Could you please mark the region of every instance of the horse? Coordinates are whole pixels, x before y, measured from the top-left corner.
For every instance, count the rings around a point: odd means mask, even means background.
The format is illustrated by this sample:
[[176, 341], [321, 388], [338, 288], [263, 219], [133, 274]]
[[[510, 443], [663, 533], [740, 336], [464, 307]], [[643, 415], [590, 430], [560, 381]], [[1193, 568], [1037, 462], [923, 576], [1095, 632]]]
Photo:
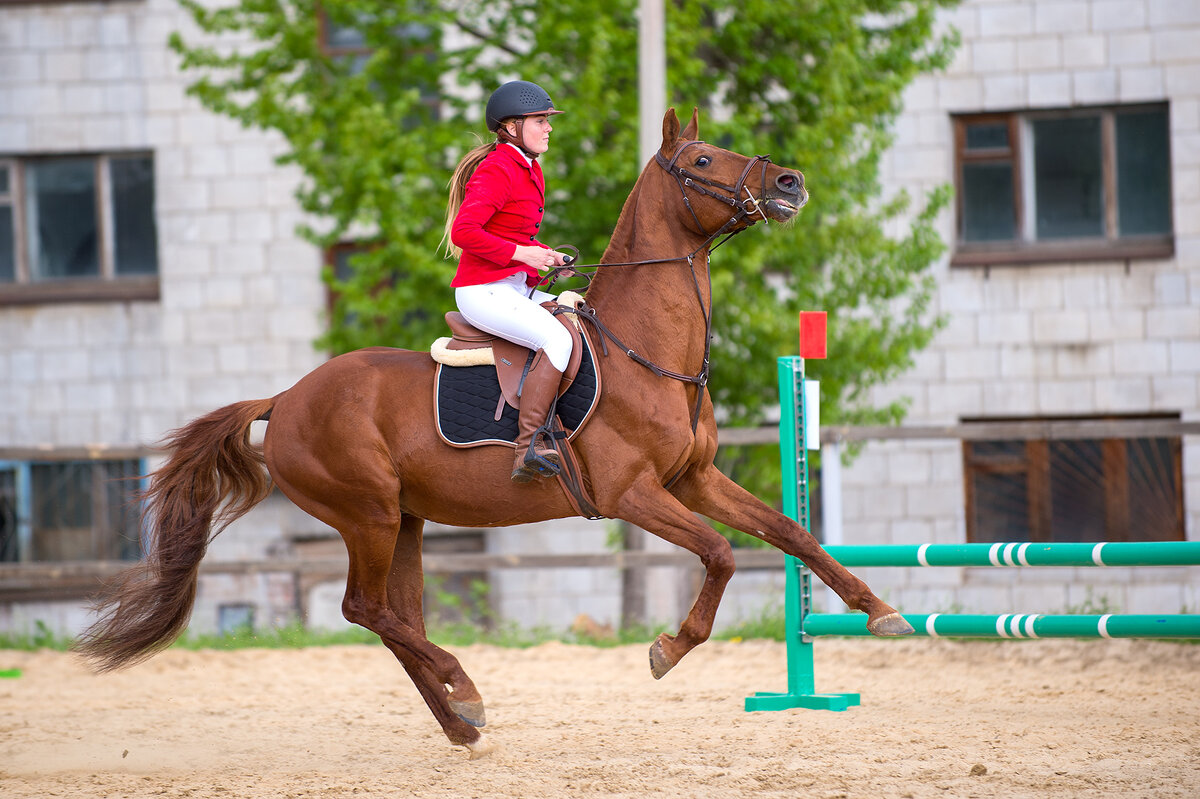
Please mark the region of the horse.
[[[98, 619], [76, 640], [76, 649], [100, 672], [137, 663], [169, 645], [186, 627], [194, 601], [200, 562], [211, 538], [266, 497], [272, 484], [301, 509], [338, 531], [349, 553], [349, 567], [342, 609], [345, 619], [375, 632], [403, 666], [450, 742], [481, 758], [494, 746], [480, 731], [486, 722], [483, 698], [455, 656], [428, 641], [423, 616], [422, 530], [426, 521], [465, 527], [496, 527], [578, 516], [564, 489], [555, 481], [510, 482], [511, 450], [500, 445], [464, 449], [448, 446], [434, 433], [434, 362], [429, 353], [373, 346], [334, 357], [273, 398], [234, 402], [169, 433], [163, 443], [169, 455], [143, 495], [148, 539], [145, 558], [122, 574], [97, 601]], [[698, 110], [684, 130], [672, 108], [664, 115], [662, 147], [637, 178], [586, 292], [588, 313], [621, 350], [598, 358], [604, 390], [588, 424], [575, 435], [573, 446], [599, 515], [634, 524], [699, 556], [707, 576], [676, 634], [660, 633], [650, 646], [650, 672], [659, 679], [709, 637], [720, 599], [735, 567], [730, 542], [696, 517], [698, 514], [754, 536], [802, 561], [851, 608], [867, 613], [870, 632], [885, 637], [913, 632], [900, 615], [824, 551], [811, 533], [738, 485], [713, 466], [718, 440], [713, 405], [706, 387], [712, 333], [709, 252], [718, 236], [729, 236], [765, 219], [786, 224], [809, 199], [802, 173], [708, 144], [698, 138]], [[268, 419], [261, 447], [250, 443], [251, 424]]]

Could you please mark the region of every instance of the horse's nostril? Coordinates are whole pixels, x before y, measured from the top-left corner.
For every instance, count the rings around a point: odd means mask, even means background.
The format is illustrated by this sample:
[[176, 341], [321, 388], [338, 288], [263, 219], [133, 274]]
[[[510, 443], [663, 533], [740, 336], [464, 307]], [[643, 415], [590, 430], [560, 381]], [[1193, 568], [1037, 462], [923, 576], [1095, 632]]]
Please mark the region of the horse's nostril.
[[798, 194], [803, 188], [803, 176], [798, 173], [786, 172], [777, 177], [776, 182], [778, 188], [789, 193]]

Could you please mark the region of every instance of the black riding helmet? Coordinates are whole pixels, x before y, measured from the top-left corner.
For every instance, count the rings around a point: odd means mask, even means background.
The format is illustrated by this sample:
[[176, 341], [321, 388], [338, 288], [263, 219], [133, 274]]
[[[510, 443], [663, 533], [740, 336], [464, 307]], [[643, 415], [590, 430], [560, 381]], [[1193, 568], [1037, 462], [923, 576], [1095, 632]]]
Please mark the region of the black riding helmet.
[[547, 92], [540, 86], [531, 82], [518, 80], [505, 83], [493, 92], [487, 103], [485, 115], [488, 129], [493, 132], [498, 131], [503, 121], [510, 118], [537, 115], [550, 115], [564, 113], [554, 109], [553, 103]]

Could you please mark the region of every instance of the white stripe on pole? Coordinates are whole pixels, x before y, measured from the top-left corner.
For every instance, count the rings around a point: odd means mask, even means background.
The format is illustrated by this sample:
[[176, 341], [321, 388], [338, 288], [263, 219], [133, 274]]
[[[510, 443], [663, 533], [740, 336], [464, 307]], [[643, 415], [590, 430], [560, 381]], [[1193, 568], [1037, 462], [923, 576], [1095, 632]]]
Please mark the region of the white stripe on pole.
[[1002, 565], [998, 557], [1000, 548], [1004, 545], [1000, 543], [994, 543], [989, 549], [989, 561], [993, 566], [998, 567]]
[[1102, 551], [1106, 543], [1097, 543], [1093, 548], [1091, 555], [1093, 563], [1098, 566], [1106, 566], [1103, 560]]
[[1025, 624], [1025, 628], [1024, 632], [1026, 638], [1039, 638], [1034, 629], [1034, 623], [1040, 616], [1040, 614], [1030, 614]]
[[1107, 629], [1108, 621], [1111, 618], [1112, 614], [1106, 614], [1101, 616], [1098, 622], [1098, 633], [1101, 637], [1108, 638], [1112, 638]]
[[1007, 620], [1012, 617], [1012, 614], [1003, 614], [997, 617], [995, 627], [998, 637], [1005, 638], [1011, 637], [1008, 632], [1006, 626]]
[[926, 620], [926, 624], [925, 624], [927, 635], [930, 637], [940, 637], [937, 632], [936, 629], [935, 621], [941, 614], [934, 613], [929, 615]]
[[930, 564], [927, 558], [927, 551], [930, 545], [931, 544], [923, 544], [919, 546], [917, 553], [917, 559], [920, 565], [928, 567]]

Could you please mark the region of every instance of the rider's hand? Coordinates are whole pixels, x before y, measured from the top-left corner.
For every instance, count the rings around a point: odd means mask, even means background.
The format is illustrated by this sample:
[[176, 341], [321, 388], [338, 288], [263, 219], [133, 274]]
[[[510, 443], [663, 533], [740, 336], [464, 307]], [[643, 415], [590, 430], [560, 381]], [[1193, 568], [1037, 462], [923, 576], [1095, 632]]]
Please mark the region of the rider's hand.
[[568, 256], [560, 252], [541, 247], [517, 245], [513, 260], [533, 267], [543, 274], [552, 268], [563, 265]]

